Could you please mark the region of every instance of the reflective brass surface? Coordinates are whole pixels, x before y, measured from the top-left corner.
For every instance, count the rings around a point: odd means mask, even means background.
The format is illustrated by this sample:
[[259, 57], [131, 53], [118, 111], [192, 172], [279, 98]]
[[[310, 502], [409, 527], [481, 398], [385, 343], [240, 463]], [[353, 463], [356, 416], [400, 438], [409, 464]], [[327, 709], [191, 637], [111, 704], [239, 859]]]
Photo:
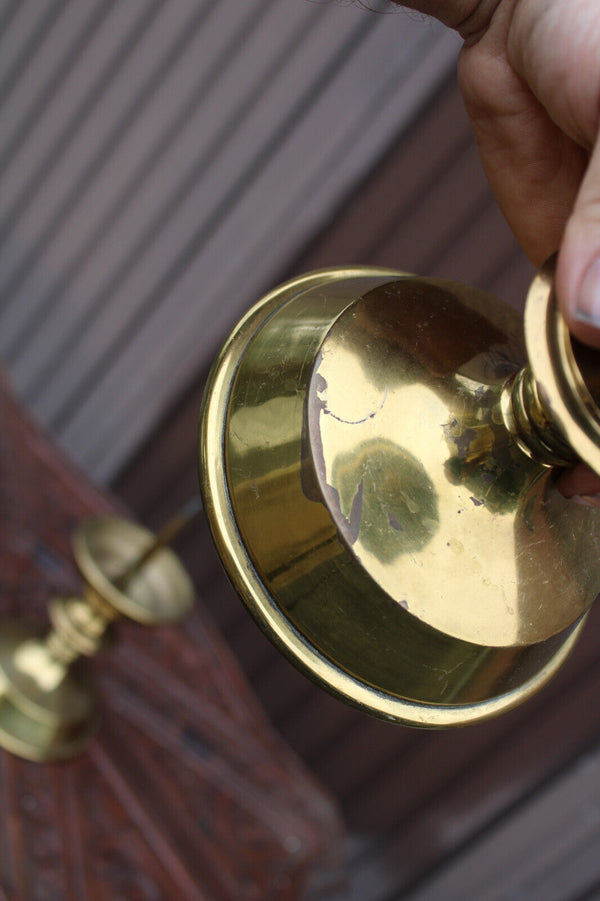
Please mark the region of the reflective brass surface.
[[[139, 526], [119, 519], [94, 519], [84, 523], [73, 537], [74, 556], [85, 582], [84, 596], [53, 598], [48, 606], [52, 629], [45, 635], [41, 627], [21, 622], [0, 622], [0, 745], [15, 754], [33, 760], [54, 760], [67, 758], [83, 749], [97, 728], [95, 694], [89, 670], [81, 656], [91, 657], [110, 640], [110, 623], [122, 617], [147, 625], [170, 622], [180, 618], [190, 609], [193, 599], [193, 587], [186, 571], [172, 552], [159, 546], [150, 557], [145, 552], [154, 545], [154, 535]], [[142, 557], [143, 567], [134, 565]], [[129, 575], [125, 582], [121, 578], [124, 572]]]
[[200, 445], [200, 472], [205, 507], [215, 542], [232, 582], [263, 629], [298, 666], [332, 692], [369, 713], [413, 725], [442, 726], [479, 721], [515, 706], [544, 684], [566, 657], [600, 586], [600, 510], [566, 500], [555, 487], [556, 469], [583, 459], [600, 472], [600, 418], [593, 398], [599, 358], [573, 349], [552, 297], [550, 271], [541, 274], [533, 285], [525, 323], [533, 373], [528, 369], [521, 317], [496, 299], [461, 284], [360, 267], [313, 273], [282, 286], [259, 303], [232, 333], [214, 366], [203, 404]]
[[[73, 536], [73, 555], [86, 584], [86, 591], [89, 604], [110, 619], [124, 617], [138, 623], [149, 625], [179, 621], [189, 610], [193, 600], [193, 587], [187, 572], [175, 554], [166, 547], [158, 547], [147, 559], [146, 550], [155, 546], [155, 536], [143, 527], [125, 520], [97, 518], [85, 521]], [[136, 569], [134, 565], [141, 557], [146, 558], [142, 569]], [[130, 572], [123, 586], [122, 573]]]
[[597, 405], [600, 398], [600, 353], [571, 338], [565, 323], [559, 311], [552, 287], [553, 264], [549, 263], [533, 282], [527, 300], [525, 315], [525, 330], [527, 349], [533, 375], [537, 384], [545, 419], [543, 426], [545, 435], [553, 432], [562, 436], [566, 446], [577, 452], [570, 458], [581, 460], [600, 476], [600, 409]]

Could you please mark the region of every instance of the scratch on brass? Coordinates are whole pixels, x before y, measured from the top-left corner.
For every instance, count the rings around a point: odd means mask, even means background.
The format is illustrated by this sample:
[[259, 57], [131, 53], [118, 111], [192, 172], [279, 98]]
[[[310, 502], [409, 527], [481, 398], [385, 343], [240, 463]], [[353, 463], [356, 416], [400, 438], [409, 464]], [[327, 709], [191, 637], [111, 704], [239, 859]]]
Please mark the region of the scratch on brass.
[[369, 419], [373, 419], [381, 410], [385, 404], [387, 398], [388, 392], [387, 386], [386, 385], [381, 402], [377, 408], [358, 420], [349, 420], [337, 415], [325, 404], [323, 408], [323, 413], [344, 424], [353, 425], [358, 425], [368, 421]]

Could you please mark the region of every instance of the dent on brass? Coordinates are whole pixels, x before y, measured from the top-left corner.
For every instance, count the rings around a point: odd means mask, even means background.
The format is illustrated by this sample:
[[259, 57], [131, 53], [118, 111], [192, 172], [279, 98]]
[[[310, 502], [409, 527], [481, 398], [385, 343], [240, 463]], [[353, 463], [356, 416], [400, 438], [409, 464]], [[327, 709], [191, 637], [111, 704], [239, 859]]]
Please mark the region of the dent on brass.
[[288, 283], [264, 298], [233, 332], [215, 364], [203, 406], [200, 450], [202, 491], [213, 536], [231, 580], [263, 629], [300, 668], [330, 691], [371, 714], [415, 725], [438, 726], [475, 722], [515, 706], [544, 684], [568, 654], [600, 585], [600, 511], [565, 499], [555, 487], [557, 469], [583, 460], [599, 471], [600, 419], [595, 402], [599, 368], [596, 354], [576, 346], [576, 357], [553, 301], [551, 271], [541, 273], [531, 290], [526, 351], [522, 317], [500, 301], [467, 286], [385, 270], [360, 267], [316, 272]]

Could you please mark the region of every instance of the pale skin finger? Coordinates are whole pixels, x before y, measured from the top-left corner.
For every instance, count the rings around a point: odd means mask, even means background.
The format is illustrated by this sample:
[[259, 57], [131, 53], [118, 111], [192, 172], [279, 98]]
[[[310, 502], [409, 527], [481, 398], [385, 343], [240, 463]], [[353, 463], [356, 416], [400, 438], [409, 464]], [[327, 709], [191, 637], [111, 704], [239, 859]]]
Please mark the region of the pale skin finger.
[[597, 148], [600, 111], [600, 13], [597, 0], [454, 0], [410, 0], [405, 4], [433, 15], [460, 31], [466, 39], [459, 61], [459, 78], [485, 169], [499, 204], [525, 251], [537, 266], [560, 247], [557, 281], [559, 299], [571, 330], [585, 342], [600, 346], [600, 152]]
[[600, 145], [596, 145], [575, 203], [574, 212], [567, 224], [561, 248], [557, 272], [557, 289], [559, 297], [563, 300], [563, 308], [572, 332], [587, 343], [600, 347]]

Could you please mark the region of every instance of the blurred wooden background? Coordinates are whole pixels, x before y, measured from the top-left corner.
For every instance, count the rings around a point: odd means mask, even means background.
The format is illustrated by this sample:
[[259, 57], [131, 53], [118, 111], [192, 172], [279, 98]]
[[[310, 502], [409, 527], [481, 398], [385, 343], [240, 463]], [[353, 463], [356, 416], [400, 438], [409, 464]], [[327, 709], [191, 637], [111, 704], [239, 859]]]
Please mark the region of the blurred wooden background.
[[[455, 38], [416, 16], [301, 0], [220, 0], [220, 4], [141, 0], [79, 4], [72, 0], [5, 0], [0, 8], [1, 194], [0, 349], [26, 402], [62, 445], [97, 480], [108, 484], [152, 527], [196, 491], [196, 428], [204, 378], [216, 347], [237, 315], [273, 284], [295, 273], [334, 263], [372, 263], [465, 280], [521, 306], [532, 272], [495, 206], [481, 169], [454, 78]], [[423, 733], [379, 723], [353, 712], [313, 687], [270, 647], [233, 596], [202, 524], [179, 545], [203, 599], [276, 727], [341, 803], [348, 829], [348, 885], [340, 898], [358, 901], [461, 898], [578, 901], [600, 897], [599, 664], [598, 614], [564, 671], [536, 700], [499, 721], [455, 733]]]
[[0, 8], [0, 351], [23, 398], [62, 446], [100, 482], [112, 478], [189, 382], [206, 367], [227, 328], [294, 260], [300, 247], [320, 229], [449, 72], [456, 54], [457, 40], [441, 28], [406, 15], [375, 14], [358, 7], [298, 0], [126, 0], [4, 0]]

